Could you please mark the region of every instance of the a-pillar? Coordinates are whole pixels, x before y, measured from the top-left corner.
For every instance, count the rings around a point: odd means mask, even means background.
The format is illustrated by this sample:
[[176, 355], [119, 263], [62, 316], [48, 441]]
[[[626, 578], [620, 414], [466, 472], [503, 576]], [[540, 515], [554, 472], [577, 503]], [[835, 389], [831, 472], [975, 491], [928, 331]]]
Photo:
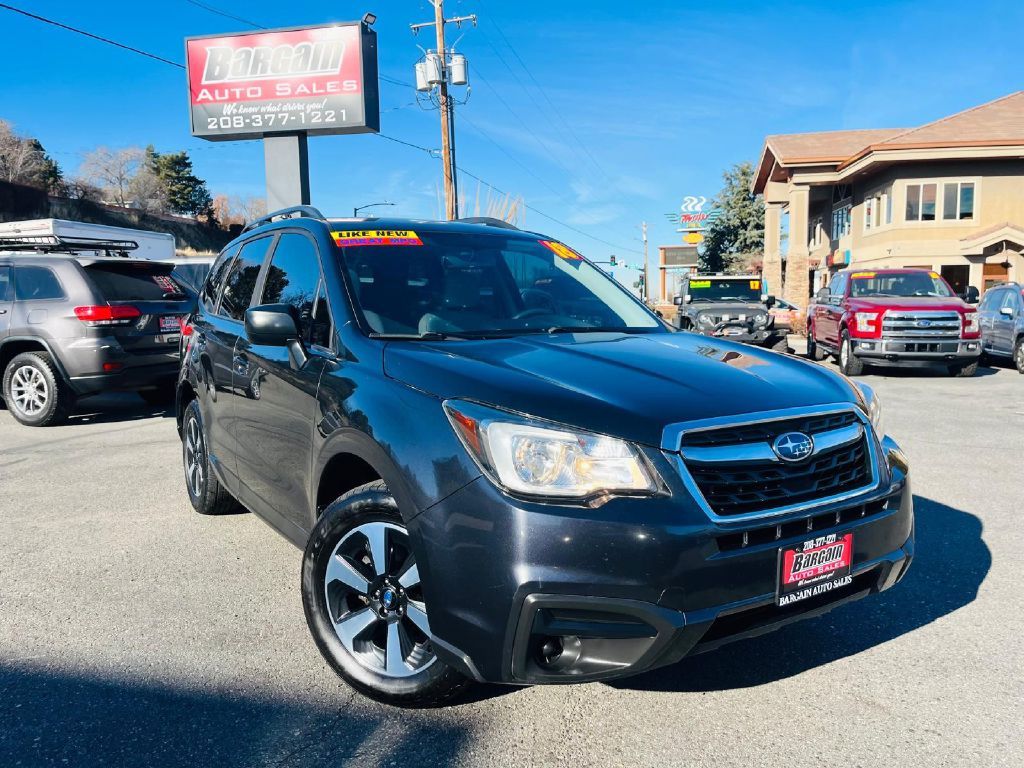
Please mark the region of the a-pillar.
[[781, 297], [783, 292], [781, 242], [782, 203], [765, 203], [765, 220], [764, 253], [762, 276], [767, 285], [767, 292], [777, 296]]
[[789, 196], [789, 231], [784, 292], [784, 297], [787, 302], [802, 307], [807, 306], [810, 294], [809, 273], [808, 223], [809, 211], [809, 194], [810, 190], [808, 186], [795, 184], [790, 187]]

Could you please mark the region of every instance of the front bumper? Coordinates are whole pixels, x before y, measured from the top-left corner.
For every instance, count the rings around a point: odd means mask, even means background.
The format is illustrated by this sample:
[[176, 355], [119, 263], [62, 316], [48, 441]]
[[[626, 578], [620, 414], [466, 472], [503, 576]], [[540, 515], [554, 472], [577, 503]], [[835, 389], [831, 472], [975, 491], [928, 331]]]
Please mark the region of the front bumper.
[[[713, 524], [676, 479], [666, 455], [649, 455], [670, 487], [668, 495], [660, 499], [615, 498], [596, 508], [546, 505], [511, 499], [482, 477], [411, 520], [438, 655], [477, 680], [524, 684], [578, 682], [628, 676], [677, 661], [685, 656], [824, 612], [845, 602], [889, 588], [903, 577], [913, 556], [913, 506], [906, 466], [893, 442], [886, 440], [883, 449], [891, 468], [884, 486], [861, 499], [775, 519], [728, 525]], [[854, 531], [852, 584], [781, 608], [775, 604], [779, 548], [806, 540], [811, 529], [814, 536]], [[779, 527], [770, 540], [751, 535], [749, 547], [743, 530]], [[560, 646], [557, 656], [545, 644], [554, 639]]]
[[901, 365], [954, 364], [966, 364], [979, 358], [981, 353], [981, 339], [940, 339], [883, 337], [879, 339], [851, 339], [854, 355], [874, 364], [897, 366]]

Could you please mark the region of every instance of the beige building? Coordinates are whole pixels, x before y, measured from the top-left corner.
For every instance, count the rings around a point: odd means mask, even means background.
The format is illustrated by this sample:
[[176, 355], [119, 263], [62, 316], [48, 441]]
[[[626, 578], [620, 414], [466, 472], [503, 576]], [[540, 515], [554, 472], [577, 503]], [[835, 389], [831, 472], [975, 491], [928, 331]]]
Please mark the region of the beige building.
[[[784, 284], [784, 298], [802, 307], [813, 290], [827, 283], [830, 273], [849, 265], [868, 268], [893, 267], [925, 268], [941, 273], [958, 292], [971, 285], [982, 290], [999, 281], [1024, 279], [1024, 90], [917, 128], [856, 130], [768, 136], [755, 175], [754, 192], [763, 194], [766, 206], [764, 276], [770, 286]], [[788, 248], [784, 255], [780, 244], [788, 216]]]

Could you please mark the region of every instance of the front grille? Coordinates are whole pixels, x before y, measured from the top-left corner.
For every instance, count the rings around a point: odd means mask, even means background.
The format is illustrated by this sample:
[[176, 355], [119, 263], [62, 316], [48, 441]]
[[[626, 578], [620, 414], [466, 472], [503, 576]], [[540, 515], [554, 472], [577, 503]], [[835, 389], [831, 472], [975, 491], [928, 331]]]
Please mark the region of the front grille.
[[[871, 486], [874, 478], [869, 428], [857, 411], [852, 409], [736, 424], [699, 428], [683, 431], [679, 439], [681, 470], [689, 479], [713, 516], [727, 518], [740, 516], [749, 517], [808, 506], [838, 497], [848, 497]], [[789, 462], [780, 460], [771, 447], [775, 439], [788, 432], [802, 432], [814, 438], [814, 452], [803, 461]]]
[[807, 416], [687, 432], [682, 437], [680, 447], [704, 447], [765, 442], [771, 443], [776, 437], [787, 432], [796, 431], [811, 435], [851, 425], [858, 422], [858, 416], [851, 410], [831, 413]]
[[961, 331], [961, 317], [959, 313], [946, 311], [887, 311], [883, 318], [882, 327], [882, 337], [910, 338], [930, 340], [935, 339], [959, 338]]

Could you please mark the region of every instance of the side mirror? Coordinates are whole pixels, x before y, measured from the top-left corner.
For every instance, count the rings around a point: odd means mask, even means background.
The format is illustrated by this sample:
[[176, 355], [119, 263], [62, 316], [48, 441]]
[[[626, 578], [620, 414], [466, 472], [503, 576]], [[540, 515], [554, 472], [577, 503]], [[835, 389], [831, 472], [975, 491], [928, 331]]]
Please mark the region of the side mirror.
[[980, 292], [978, 288], [974, 286], [968, 286], [963, 296], [963, 300], [967, 303], [972, 304], [976, 304], [979, 302]]
[[280, 346], [287, 346], [289, 341], [299, 338], [298, 325], [293, 315], [294, 307], [289, 304], [268, 304], [249, 308], [245, 314], [245, 332], [250, 342], [257, 345]]
[[1014, 314], [1013, 308], [1009, 307], [1001, 307], [999, 311], [1001, 315], [1010, 318], [1012, 318]]
[[763, 302], [770, 310], [776, 303], [776, 297], [772, 295], [765, 295], [761, 297]]
[[673, 303], [678, 306], [682, 304], [683, 302], [683, 297], [678, 295], [677, 295], [673, 297]]

